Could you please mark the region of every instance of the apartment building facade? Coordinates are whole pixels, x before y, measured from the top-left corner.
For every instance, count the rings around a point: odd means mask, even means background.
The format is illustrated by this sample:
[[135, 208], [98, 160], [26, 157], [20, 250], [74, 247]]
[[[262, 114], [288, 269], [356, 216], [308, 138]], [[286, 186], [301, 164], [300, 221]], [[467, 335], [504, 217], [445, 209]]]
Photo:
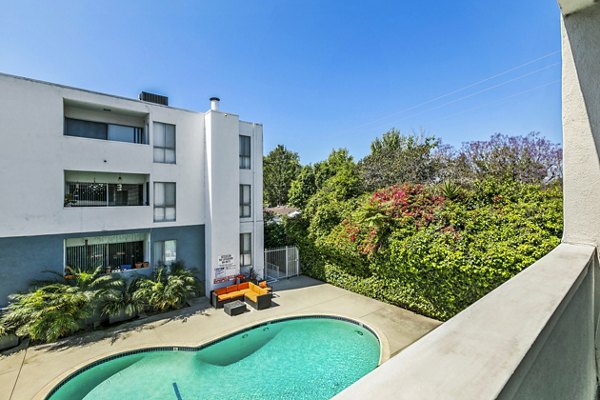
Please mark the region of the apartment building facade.
[[63, 273], [66, 267], [89, 269], [101, 267], [106, 271], [125, 274], [148, 273], [156, 266], [182, 259], [188, 267], [196, 268], [199, 278], [205, 281], [206, 292], [226, 283], [236, 275], [252, 268], [261, 276], [263, 269], [262, 164], [262, 125], [241, 121], [237, 115], [220, 111], [218, 98], [212, 98], [210, 111], [198, 112], [170, 107], [166, 97], [142, 93], [139, 100], [123, 98], [0, 73], [0, 184], [3, 189], [0, 198], [0, 305], [5, 305], [9, 294], [27, 289], [32, 279], [48, 279], [47, 271]]

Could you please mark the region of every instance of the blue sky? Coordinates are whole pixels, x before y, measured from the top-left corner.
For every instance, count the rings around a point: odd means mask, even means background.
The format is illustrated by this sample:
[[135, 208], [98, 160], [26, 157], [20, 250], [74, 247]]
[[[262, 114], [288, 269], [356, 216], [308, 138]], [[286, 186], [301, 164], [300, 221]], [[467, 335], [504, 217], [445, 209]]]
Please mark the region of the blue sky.
[[554, 0], [366, 1], [343, 0], [97, 1], [3, 1], [0, 16], [0, 72], [18, 75], [134, 98], [142, 89], [168, 95], [172, 106], [206, 111], [211, 96], [221, 96], [221, 109], [239, 114], [242, 119], [264, 123], [265, 153], [280, 143], [300, 154], [303, 164], [324, 159], [332, 148], [345, 147], [358, 159], [367, 154], [371, 140], [393, 127], [407, 133], [420, 131], [441, 137], [445, 143], [458, 146], [465, 141], [484, 139], [495, 132], [520, 135], [536, 130], [556, 142], [561, 142], [560, 73], [560, 23], [558, 6]]

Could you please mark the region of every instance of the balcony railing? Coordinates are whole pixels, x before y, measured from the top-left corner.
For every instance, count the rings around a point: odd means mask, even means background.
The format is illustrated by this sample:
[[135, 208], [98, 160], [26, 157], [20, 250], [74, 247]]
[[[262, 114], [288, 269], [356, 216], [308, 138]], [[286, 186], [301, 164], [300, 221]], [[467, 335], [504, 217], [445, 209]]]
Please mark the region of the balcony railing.
[[65, 187], [65, 194], [64, 207], [98, 207], [121, 206], [138, 206], [147, 205], [148, 194], [146, 192], [146, 186], [143, 184], [127, 184], [70, 182], [66, 182]]

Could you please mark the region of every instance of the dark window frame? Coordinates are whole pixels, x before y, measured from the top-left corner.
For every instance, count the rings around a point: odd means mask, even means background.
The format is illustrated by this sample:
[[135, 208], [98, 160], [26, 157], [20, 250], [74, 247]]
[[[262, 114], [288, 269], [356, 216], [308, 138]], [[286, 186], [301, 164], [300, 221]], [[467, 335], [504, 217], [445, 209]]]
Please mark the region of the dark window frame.
[[[149, 145], [145, 127], [133, 126], [121, 124], [93, 121], [67, 117], [64, 117], [64, 136], [79, 137], [83, 138], [101, 140], [117, 142]], [[132, 129], [132, 136], [131, 140], [117, 140], [109, 138], [110, 126], [123, 127]], [[100, 134], [91, 136], [81, 133], [81, 130], [86, 130], [85, 126], [86, 124], [91, 131], [91, 126], [95, 126]], [[79, 127], [74, 126], [70, 123], [74, 123], [80, 125]]]
[[[250, 218], [252, 214], [251, 208], [252, 198], [252, 189], [251, 185], [245, 184], [239, 184], [240, 189], [239, 198], [240, 205], [239, 203], [240, 209], [240, 218]], [[248, 192], [247, 191], [248, 197], [246, 202], [244, 196], [244, 189], [247, 188]]]
[[[177, 195], [176, 184], [175, 182], [154, 182], [153, 205], [153, 218], [154, 222], [171, 222], [176, 221], [176, 199]], [[163, 190], [164, 198], [157, 203], [157, 185], [164, 185]], [[167, 219], [167, 209], [173, 208], [173, 219]], [[156, 212], [157, 209], [163, 209], [163, 215], [162, 219], [157, 219]], [[172, 188], [173, 191], [172, 202], [169, 202], [168, 199], [169, 195], [167, 193], [168, 188]]]
[[251, 169], [251, 151], [252, 147], [251, 140], [251, 136], [245, 135], [239, 135], [239, 169]]
[[[176, 164], [176, 136], [176, 125], [155, 121], [153, 123], [153, 162], [156, 163], [172, 164]], [[158, 146], [156, 143], [156, 138], [157, 132], [156, 125], [164, 125], [164, 135], [163, 140], [164, 146]], [[167, 127], [172, 127], [173, 141], [172, 139], [173, 145], [172, 147], [166, 145], [168, 144], [167, 136], [168, 134]], [[173, 161], [167, 161], [167, 151], [173, 151]], [[157, 160], [157, 149], [162, 155], [162, 161]]]
[[[240, 267], [247, 267], [252, 266], [252, 233], [240, 233]], [[244, 241], [245, 236], [249, 236], [249, 248], [245, 248]]]

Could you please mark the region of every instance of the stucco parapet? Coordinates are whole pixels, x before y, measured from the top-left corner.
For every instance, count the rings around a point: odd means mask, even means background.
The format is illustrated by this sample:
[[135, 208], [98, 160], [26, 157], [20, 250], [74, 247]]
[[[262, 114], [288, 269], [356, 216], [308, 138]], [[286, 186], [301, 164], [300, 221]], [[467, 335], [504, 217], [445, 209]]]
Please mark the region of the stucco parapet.
[[595, 246], [562, 244], [547, 255], [406, 349], [338, 395], [336, 399], [370, 398], [374, 396], [379, 399], [495, 399], [510, 379], [546, 326], [560, 315], [593, 263]]
[[597, 0], [559, 0], [558, 2], [561, 9], [562, 14], [566, 16], [576, 12], [580, 11], [596, 4], [597, 4]]

